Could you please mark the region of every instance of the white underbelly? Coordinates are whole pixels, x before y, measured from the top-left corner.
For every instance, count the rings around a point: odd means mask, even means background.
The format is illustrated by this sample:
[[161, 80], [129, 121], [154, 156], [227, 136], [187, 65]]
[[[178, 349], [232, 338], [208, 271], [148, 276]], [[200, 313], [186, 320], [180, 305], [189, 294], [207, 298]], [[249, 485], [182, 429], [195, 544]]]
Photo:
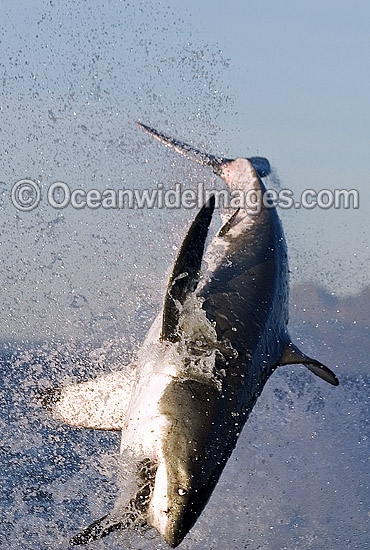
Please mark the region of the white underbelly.
[[166, 435], [167, 423], [166, 417], [161, 412], [161, 399], [166, 388], [179, 374], [182, 369], [182, 362], [175, 346], [164, 344], [159, 340], [159, 330], [163, 316], [159, 316], [155, 321], [139, 354], [137, 368], [137, 380], [127, 411], [124, 426], [122, 430], [121, 453], [128, 449], [138, 454], [149, 456], [157, 455], [160, 443]]
[[121, 449], [121, 454], [125, 449], [129, 449], [139, 455], [152, 456], [157, 454], [161, 442], [166, 434], [166, 426], [167, 422], [165, 417], [160, 410], [160, 401], [166, 388], [173, 378], [168, 375], [154, 375], [147, 382], [143, 381], [140, 388], [137, 388], [126, 416], [125, 424], [122, 430]]
[[[168, 418], [163, 414], [162, 398], [169, 385], [175, 380], [187, 378], [201, 377], [206, 379], [214, 385], [217, 381], [213, 379], [213, 371], [217, 338], [215, 328], [208, 320], [205, 312], [202, 308], [202, 302], [194, 295], [190, 295], [184, 305], [180, 315], [179, 332], [185, 336], [176, 343], [164, 342], [160, 340], [160, 331], [162, 323], [162, 314], [155, 320], [138, 355], [136, 380], [125, 418], [125, 423], [122, 430], [121, 453], [128, 449], [139, 455], [143, 454], [147, 457], [158, 457], [163, 443], [167, 437], [170, 428]], [[198, 340], [204, 352], [201, 358], [197, 352], [192, 359], [192, 356], [188, 346], [196, 348]]]

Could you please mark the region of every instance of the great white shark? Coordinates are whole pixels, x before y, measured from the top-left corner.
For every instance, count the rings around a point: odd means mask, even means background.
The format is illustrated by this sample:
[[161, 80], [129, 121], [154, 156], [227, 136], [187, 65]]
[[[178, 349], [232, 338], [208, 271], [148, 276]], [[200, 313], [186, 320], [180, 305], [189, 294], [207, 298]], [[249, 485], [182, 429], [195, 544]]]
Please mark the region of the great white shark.
[[[112, 511], [70, 539], [72, 544], [84, 544], [105, 536], [113, 531], [136, 525], [153, 526], [171, 547], [179, 545], [190, 530], [206, 505], [235, 446], [239, 435], [266, 382], [278, 366], [301, 363], [317, 376], [335, 386], [339, 383], [334, 373], [320, 362], [306, 355], [293, 343], [288, 330], [289, 293], [287, 248], [281, 223], [275, 208], [267, 204], [252, 213], [242, 207], [222, 213], [222, 226], [203, 253], [215, 205], [212, 195], [201, 209], [190, 226], [177, 256], [164, 300], [163, 310], [154, 322], [134, 362], [130, 380], [120, 371], [82, 383], [47, 392], [43, 401], [56, 418], [74, 426], [122, 431], [121, 453], [129, 452], [137, 467], [136, 476], [137, 490], [131, 495], [120, 496]], [[163, 143], [213, 169], [226, 183], [229, 190], [266, 192], [262, 178], [270, 172], [269, 161], [261, 157], [226, 159], [203, 153], [191, 146], [170, 138], [143, 124], [138, 125]]]

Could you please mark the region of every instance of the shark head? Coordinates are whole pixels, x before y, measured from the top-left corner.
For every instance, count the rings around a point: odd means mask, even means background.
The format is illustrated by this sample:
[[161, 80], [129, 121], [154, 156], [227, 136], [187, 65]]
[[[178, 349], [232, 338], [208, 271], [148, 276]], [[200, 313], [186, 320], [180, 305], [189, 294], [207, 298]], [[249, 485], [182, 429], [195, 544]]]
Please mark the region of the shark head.
[[149, 510], [150, 522], [158, 531], [169, 546], [174, 548], [178, 546], [193, 526], [207, 503], [215, 484], [210, 485], [210, 481], [204, 473], [194, 471], [194, 464], [181, 458], [176, 464], [176, 457], [171, 457], [171, 461], [164, 460], [162, 472], [160, 467], [157, 473], [156, 485]]
[[161, 535], [172, 548], [178, 546], [192, 527], [207, 503], [222, 470], [225, 461], [221, 459], [226, 438], [220, 438], [220, 426], [215, 426], [215, 420], [220, 408], [219, 390], [215, 386], [204, 381], [190, 380], [173, 381], [163, 394], [161, 406], [162, 412], [167, 418], [168, 426], [158, 458], [158, 466], [151, 500], [148, 510], [148, 521]]

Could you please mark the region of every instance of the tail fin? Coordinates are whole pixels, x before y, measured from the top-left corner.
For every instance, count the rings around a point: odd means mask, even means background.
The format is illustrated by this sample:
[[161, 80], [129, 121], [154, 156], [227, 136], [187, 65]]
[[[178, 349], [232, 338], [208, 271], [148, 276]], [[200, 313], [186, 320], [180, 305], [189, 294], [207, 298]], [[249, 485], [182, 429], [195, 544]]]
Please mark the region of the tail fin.
[[260, 178], [268, 176], [271, 172], [271, 167], [269, 162], [267, 158], [263, 157], [250, 157], [248, 159], [257, 173]]
[[[220, 175], [222, 170], [222, 165], [231, 161], [233, 159], [227, 159], [203, 152], [186, 143], [180, 141], [167, 136], [160, 132], [142, 123], [137, 122], [136, 124], [156, 139], [167, 146], [172, 148], [177, 152], [188, 157], [205, 166], [211, 166], [216, 174]], [[265, 177], [269, 175], [271, 171], [270, 163], [265, 157], [251, 157], [247, 159], [251, 162], [259, 177]]]

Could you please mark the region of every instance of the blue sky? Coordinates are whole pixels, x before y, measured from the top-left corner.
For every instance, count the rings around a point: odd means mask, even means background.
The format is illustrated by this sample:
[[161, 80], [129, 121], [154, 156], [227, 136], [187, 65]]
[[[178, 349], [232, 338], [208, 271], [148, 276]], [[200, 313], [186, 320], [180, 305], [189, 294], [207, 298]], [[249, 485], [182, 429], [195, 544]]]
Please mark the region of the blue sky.
[[[283, 185], [298, 194], [305, 189], [357, 188], [360, 192], [360, 210], [292, 210], [281, 213], [289, 246], [292, 283], [312, 282], [338, 294], [354, 294], [369, 283], [369, 112], [370, 72], [368, 68], [370, 7], [367, 1], [285, 2], [260, 1], [234, 2], [118, 2], [36, 0], [35, 2], [1, 3], [1, 67], [0, 134], [4, 149], [0, 152], [2, 269], [0, 276], [4, 291], [2, 333], [20, 337], [75, 332], [77, 319], [84, 334], [99, 318], [116, 323], [123, 311], [132, 311], [147, 293], [159, 304], [167, 272], [193, 213], [72, 211], [57, 213], [43, 203], [32, 213], [18, 213], [9, 202], [11, 184], [25, 176], [39, 181], [43, 190], [57, 179], [76, 187], [103, 189], [110, 186], [153, 187], [159, 181], [171, 187], [178, 180], [192, 185], [200, 179], [213, 187], [217, 179], [208, 170], [195, 168], [140, 133], [133, 123], [138, 119], [211, 152], [233, 157], [257, 154], [268, 156]], [[77, 309], [75, 295], [82, 296]]]
[[[72, 376], [117, 368], [131, 360], [131, 354], [161, 306], [170, 268], [195, 211], [151, 211], [54, 210], [45, 202], [48, 185], [59, 180], [81, 189], [173, 187], [176, 181], [192, 187], [200, 180], [209, 188], [221, 183], [210, 170], [193, 165], [144, 135], [134, 124], [137, 119], [208, 151], [229, 157], [263, 155], [269, 157], [282, 185], [298, 194], [306, 188], [357, 188], [360, 193], [360, 210], [292, 210], [280, 212], [288, 243], [292, 286], [291, 331], [305, 349], [334, 368], [337, 363], [341, 385], [333, 390], [298, 367], [279, 369], [264, 391], [208, 507], [185, 544], [202, 548], [261, 546], [268, 547], [321, 548], [324, 541], [336, 540], [337, 548], [365, 548], [367, 514], [365, 402], [368, 336], [368, 292], [358, 293], [369, 285], [370, 147], [369, 139], [370, 55], [370, 5], [368, 1], [200, 1], [37, 0], [0, 1], [0, 284], [1, 290], [0, 345], [20, 343], [48, 342], [32, 364], [29, 352], [3, 370], [3, 413], [2, 424], [5, 480], [4, 514], [11, 514], [12, 529], [4, 522], [9, 545], [40, 548], [40, 542], [63, 545], [75, 526], [102, 515], [112, 494], [112, 484], [100, 482], [101, 471], [112, 472], [112, 454], [96, 456], [95, 451], [106, 436], [76, 433], [78, 456], [72, 455], [69, 432], [35, 415], [34, 402], [24, 398], [37, 384], [64, 383]], [[12, 184], [25, 176], [39, 183], [43, 195], [38, 209], [19, 213], [9, 201]], [[34, 474], [34, 461], [47, 467], [54, 503], [44, 491], [39, 496], [44, 513], [33, 497], [45, 480]], [[55, 448], [46, 446], [47, 429], [51, 430], [62, 460], [55, 461]], [[103, 544], [110, 548], [123, 545], [121, 537], [109, 536]], [[75, 508], [82, 495], [87, 495], [87, 506]], [[82, 352], [93, 364], [77, 361]], [[47, 373], [38, 357], [46, 357]]]

